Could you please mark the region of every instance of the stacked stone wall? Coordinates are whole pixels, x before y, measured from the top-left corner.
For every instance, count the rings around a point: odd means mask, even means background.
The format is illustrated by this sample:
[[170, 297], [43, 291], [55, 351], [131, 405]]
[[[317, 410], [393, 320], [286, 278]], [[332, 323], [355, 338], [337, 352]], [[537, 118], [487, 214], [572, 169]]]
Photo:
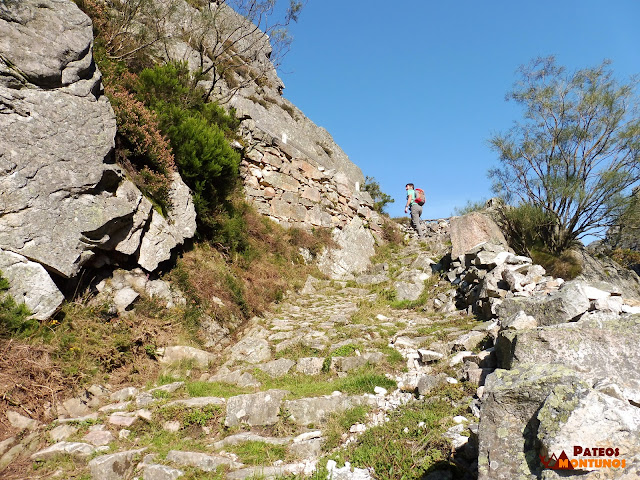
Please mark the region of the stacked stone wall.
[[360, 185], [351, 181], [344, 173], [325, 168], [293, 146], [267, 136], [257, 140], [254, 133], [252, 141], [253, 145], [248, 149], [241, 163], [241, 174], [244, 184], [246, 197], [256, 208], [259, 213], [265, 215], [286, 227], [296, 227], [310, 229], [315, 227], [334, 228], [342, 228], [358, 216], [374, 233], [381, 234], [381, 218], [373, 209], [373, 201], [368, 192], [360, 190]]

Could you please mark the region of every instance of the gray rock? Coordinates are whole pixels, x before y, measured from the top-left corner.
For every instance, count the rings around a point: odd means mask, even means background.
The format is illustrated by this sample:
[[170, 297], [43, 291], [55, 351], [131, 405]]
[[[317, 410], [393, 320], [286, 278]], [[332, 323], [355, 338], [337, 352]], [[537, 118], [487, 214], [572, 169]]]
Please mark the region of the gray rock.
[[182, 360], [191, 360], [201, 367], [208, 367], [209, 363], [216, 359], [215, 355], [205, 351], [189, 346], [170, 346], [159, 351], [160, 356], [159, 361], [167, 364], [181, 361]]
[[53, 442], [60, 442], [66, 440], [78, 431], [78, 428], [70, 425], [62, 424], [64, 425], [59, 425], [49, 431], [49, 436]]
[[539, 325], [553, 325], [568, 322], [577, 318], [590, 309], [591, 304], [584, 289], [584, 284], [578, 281], [570, 281], [564, 283], [558, 290], [550, 295], [524, 298], [515, 297], [506, 299], [497, 307], [496, 312], [500, 318], [512, 317], [521, 310], [527, 315], [534, 317]]
[[218, 382], [232, 384], [242, 387], [260, 387], [261, 383], [251, 374], [247, 372], [242, 372], [240, 369], [235, 371], [226, 373], [220, 373], [209, 377], [208, 381], [213, 382]]
[[417, 386], [417, 391], [419, 395], [427, 395], [440, 386], [446, 384], [446, 374], [441, 373], [437, 375], [424, 375], [419, 378]]
[[420, 356], [420, 361], [423, 363], [431, 363], [442, 359], [445, 356], [441, 353], [430, 350], [422, 349], [418, 349], [417, 351]]
[[129, 287], [126, 287], [116, 293], [113, 300], [117, 311], [121, 314], [128, 310], [133, 303], [140, 296], [136, 291]]
[[317, 458], [321, 456], [322, 452], [322, 445], [324, 440], [321, 438], [316, 438], [295, 443], [291, 444], [288, 448], [289, 451], [294, 457], [302, 459], [311, 458]]
[[213, 446], [216, 449], [222, 449], [229, 445], [236, 445], [250, 441], [259, 442], [276, 445], [285, 445], [291, 442], [291, 437], [267, 437], [249, 432], [243, 432], [238, 434], [232, 435], [214, 443]]
[[41, 320], [49, 318], [56, 310], [65, 298], [42, 266], [33, 262], [20, 255], [0, 249], [0, 272], [9, 282], [10, 287], [7, 293], [19, 304], [24, 302], [36, 319]]
[[507, 329], [518, 330], [534, 328], [538, 326], [536, 319], [533, 317], [525, 314], [524, 311], [520, 310], [515, 314], [500, 320], [500, 329]]
[[296, 366], [296, 372], [306, 375], [317, 375], [321, 373], [324, 362], [324, 358], [320, 357], [305, 357], [298, 359]]
[[242, 339], [231, 348], [231, 360], [246, 362], [252, 364], [256, 364], [265, 362], [271, 359], [271, 350], [269, 342], [262, 338], [258, 338], [251, 336], [249, 336]]
[[225, 425], [231, 427], [245, 423], [252, 426], [261, 425], [272, 425], [277, 423], [283, 398], [290, 392], [283, 390], [267, 390], [269, 391], [231, 397], [227, 401], [227, 405]]
[[450, 230], [452, 246], [451, 258], [454, 259], [467, 252], [477, 245], [484, 243], [490, 243], [503, 246], [503, 250], [508, 250], [508, 244], [501, 230], [489, 216], [478, 212], [474, 212], [460, 217], [452, 217], [450, 220]]
[[107, 445], [116, 439], [111, 432], [105, 430], [97, 429], [91, 429], [83, 438], [83, 440], [92, 445], [96, 446], [100, 446]]
[[8, 410], [7, 409], [6, 414], [7, 419], [12, 426], [20, 430], [26, 430], [24, 429], [32, 430], [38, 427], [39, 423], [37, 420], [26, 417], [14, 411]]
[[35, 461], [40, 461], [49, 459], [62, 454], [68, 455], [74, 458], [82, 459], [86, 459], [92, 455], [95, 449], [92, 445], [86, 443], [70, 442], [66, 442], [62, 441], [50, 446], [31, 455], [31, 459]]
[[212, 455], [196, 452], [190, 452], [171, 450], [167, 455], [167, 460], [176, 464], [184, 466], [192, 466], [200, 470], [207, 472], [214, 471], [221, 466], [227, 466], [233, 468], [239, 468], [243, 466], [241, 463], [235, 462], [229, 458], [218, 455]]
[[486, 342], [487, 338], [487, 332], [477, 331], [472, 330], [460, 336], [451, 342], [451, 352], [465, 351], [472, 350], [482, 345]]
[[343, 372], [347, 372], [365, 365], [370, 364], [376, 365], [384, 360], [385, 356], [382, 352], [367, 352], [359, 356], [345, 357], [339, 358], [336, 363], [336, 370]]
[[418, 283], [402, 281], [394, 282], [394, 286], [396, 294], [396, 299], [400, 301], [408, 300], [409, 301], [414, 301], [418, 299], [424, 290], [424, 285], [422, 282]]
[[138, 395], [139, 391], [136, 387], [126, 387], [112, 393], [109, 397], [110, 400], [114, 402], [123, 402], [131, 399]]
[[145, 449], [140, 449], [136, 450], [131, 450], [108, 455], [99, 456], [90, 461], [88, 465], [90, 469], [92, 480], [120, 480], [124, 478], [128, 478], [132, 474], [135, 467], [135, 459], [145, 451]]
[[[573, 446], [583, 446], [583, 448], [592, 448], [596, 446], [612, 446], [619, 449], [621, 458], [625, 458], [629, 465], [640, 459], [640, 410], [627, 402], [593, 390], [573, 392], [567, 388], [557, 387], [544, 403], [537, 415], [539, 423], [537, 436], [541, 444], [540, 454], [548, 458], [554, 454], [558, 456], [563, 450], [572, 458], [581, 459], [580, 455], [574, 455]], [[579, 469], [588, 471], [597, 469], [587, 464]]]
[[156, 465], [149, 465], [144, 467], [143, 474], [143, 480], [174, 480], [184, 475], [184, 472], [181, 470], [162, 465]]
[[640, 362], [640, 352], [637, 346], [640, 342], [640, 315], [602, 317], [598, 315], [591, 315], [578, 322], [533, 329], [501, 332], [495, 348], [500, 368], [513, 368], [523, 364], [535, 363], [556, 364], [564, 365], [580, 373], [580, 377], [592, 379], [609, 378], [625, 389], [626, 397], [640, 403], [640, 381], [637, 375], [637, 366]]
[[538, 451], [536, 441], [538, 426], [535, 415], [548, 397], [557, 389], [563, 391], [573, 391], [576, 398], [579, 391], [589, 389], [588, 385], [580, 380], [575, 372], [567, 368], [555, 365], [523, 365], [519, 368], [512, 370], [497, 370], [487, 377], [484, 392], [479, 425], [479, 439], [478, 476], [479, 480], [521, 480], [539, 477], [542, 467], [538, 457]]
[[213, 405], [222, 406], [226, 404], [226, 399], [219, 397], [196, 397], [190, 398], [177, 400], [167, 403], [167, 406], [177, 405], [189, 408], [200, 408]]
[[325, 420], [330, 413], [341, 411], [360, 405], [374, 405], [376, 401], [374, 397], [366, 396], [331, 395], [327, 396], [284, 401], [284, 408], [290, 415], [290, 419], [298, 425], [307, 425], [312, 424], [317, 425]]
[[284, 358], [283, 358], [259, 365], [257, 367], [266, 373], [271, 377], [274, 378], [279, 378], [287, 374], [290, 370], [297, 363], [292, 360]]
[[370, 264], [370, 257], [375, 254], [375, 240], [369, 229], [366, 229], [361, 219], [357, 217], [351, 220], [346, 226], [341, 229], [334, 229], [333, 234], [333, 239], [337, 244], [339, 248], [326, 250], [318, 259], [318, 267], [324, 273], [334, 279], [340, 279], [347, 278], [352, 274], [356, 274], [365, 271]]

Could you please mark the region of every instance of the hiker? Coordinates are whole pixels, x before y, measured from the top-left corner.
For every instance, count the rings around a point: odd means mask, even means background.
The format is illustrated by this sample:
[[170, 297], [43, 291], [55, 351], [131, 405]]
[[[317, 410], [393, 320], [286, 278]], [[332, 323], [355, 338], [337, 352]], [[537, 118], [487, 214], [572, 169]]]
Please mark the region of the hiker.
[[416, 202], [416, 193], [414, 185], [415, 184], [409, 183], [406, 185], [407, 197], [407, 202], [405, 208], [405, 213], [408, 213], [410, 210], [411, 220], [411, 224], [418, 234], [418, 238], [422, 239], [425, 237], [421, 223], [420, 217], [422, 212], [422, 206]]

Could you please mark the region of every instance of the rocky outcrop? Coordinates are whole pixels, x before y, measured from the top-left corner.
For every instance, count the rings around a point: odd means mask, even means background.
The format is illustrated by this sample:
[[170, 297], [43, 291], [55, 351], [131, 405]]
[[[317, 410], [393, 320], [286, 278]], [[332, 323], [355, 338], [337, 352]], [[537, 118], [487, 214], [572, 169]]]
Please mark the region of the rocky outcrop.
[[[188, 190], [176, 175], [171, 193], [173, 209], [168, 220], [152, 210], [151, 205], [113, 162], [114, 139], [116, 131], [115, 116], [106, 97], [102, 95], [101, 76], [92, 58], [92, 25], [88, 17], [70, 0], [27, 0], [22, 2], [5, 2], [0, 7], [0, 247], [40, 266], [50, 273], [66, 279], [76, 277], [83, 267], [114, 262], [114, 256], [102, 253], [115, 251], [131, 257], [148, 271], [154, 270], [160, 262], [169, 258], [171, 249], [193, 235], [195, 228], [195, 214]], [[62, 300], [61, 294], [49, 284], [40, 294], [47, 298], [46, 305], [30, 298], [27, 302], [38, 318], [46, 318]], [[27, 280], [18, 273], [25, 270], [11, 268], [7, 273], [14, 290]]]
[[452, 217], [450, 220], [450, 231], [452, 247], [451, 258], [455, 259], [471, 250], [480, 244], [487, 243], [503, 246], [503, 250], [509, 250], [508, 244], [501, 230], [489, 215], [479, 212], [473, 212], [460, 217]]

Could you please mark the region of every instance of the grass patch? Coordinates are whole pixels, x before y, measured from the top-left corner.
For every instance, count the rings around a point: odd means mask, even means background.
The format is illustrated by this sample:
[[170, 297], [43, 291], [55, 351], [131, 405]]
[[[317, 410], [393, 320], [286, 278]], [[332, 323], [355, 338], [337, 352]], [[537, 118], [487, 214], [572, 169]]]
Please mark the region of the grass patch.
[[294, 375], [290, 374], [274, 379], [258, 369], [251, 373], [262, 383], [262, 390], [275, 389], [287, 390], [292, 393], [287, 398], [292, 399], [329, 395], [336, 390], [349, 394], [355, 394], [374, 393], [374, 388], [378, 386], [388, 389], [395, 389], [397, 386], [396, 382], [387, 378], [372, 366], [365, 366], [342, 378], [337, 378], [331, 374], [325, 373], [316, 376]]
[[462, 387], [455, 385], [444, 386], [439, 396], [423, 402], [411, 402], [390, 413], [390, 421], [368, 430], [359, 437], [358, 441], [345, 447], [331, 457], [341, 464], [349, 460], [355, 468], [374, 468], [377, 479], [385, 480], [410, 479], [421, 479], [432, 468], [437, 465], [454, 469], [454, 465], [448, 465], [447, 460], [451, 447], [449, 441], [443, 437], [443, 433], [453, 424], [452, 416], [463, 413], [465, 407], [453, 408], [450, 399], [462, 398], [466, 395]]
[[225, 449], [237, 455], [242, 463], [249, 465], [270, 465], [279, 460], [284, 460], [287, 456], [287, 446], [272, 444], [260, 441], [249, 441], [236, 445], [226, 446]]
[[326, 425], [323, 429], [323, 434], [325, 438], [323, 445], [323, 451], [329, 451], [335, 448], [340, 444], [343, 434], [348, 432], [350, 427], [357, 423], [364, 423], [370, 410], [369, 406], [357, 406], [350, 409], [345, 410], [341, 412], [334, 412], [329, 417]]
[[254, 390], [240, 387], [235, 385], [219, 382], [194, 381], [185, 383], [187, 392], [190, 397], [218, 397], [227, 398], [238, 395], [250, 393], [254, 393]]
[[290, 359], [295, 361], [300, 358], [313, 357], [323, 356], [323, 351], [315, 349], [311, 347], [299, 343], [286, 348], [275, 354], [275, 359], [286, 358]]

